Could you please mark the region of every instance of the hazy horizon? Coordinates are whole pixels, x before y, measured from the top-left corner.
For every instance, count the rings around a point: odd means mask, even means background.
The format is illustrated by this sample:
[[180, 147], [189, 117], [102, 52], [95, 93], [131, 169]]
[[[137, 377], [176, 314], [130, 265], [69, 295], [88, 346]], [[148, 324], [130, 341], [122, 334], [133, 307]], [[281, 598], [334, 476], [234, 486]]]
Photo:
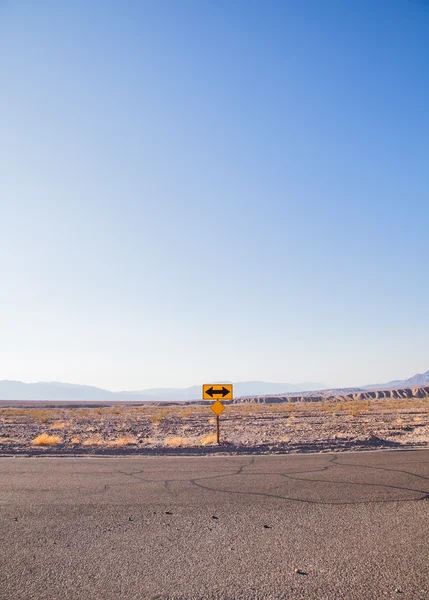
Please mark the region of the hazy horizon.
[[[135, 391], [133, 390], [124, 388], [116, 389], [104, 388], [98, 385], [90, 384], [83, 382], [79, 383], [66, 381], [46, 380], [38, 380], [28, 381], [7, 379], [3, 378], [0, 382], [9, 382], [29, 384], [49, 384], [70, 385], [96, 387], [114, 392]], [[301, 385], [306, 383], [310, 384], [321, 383], [323, 386], [322, 382], [316, 382], [308, 380], [300, 382], [287, 381], [266, 381], [258, 379], [243, 381], [234, 381], [226, 379], [221, 379], [217, 380], [211, 380], [210, 383], [232, 383], [236, 384], [245, 383], [263, 383], [279, 385], [285, 384], [294, 386], [295, 385]], [[150, 388], [136, 388], [136, 390], [167, 389], [185, 388], [194, 387], [201, 387], [205, 382], [195, 382], [188, 385], [182, 386], [158, 386]]]
[[33, 3], [25, 0], [0, 5], [0, 167], [2, 186], [0, 205], [0, 379], [23, 381], [60, 381], [117, 390], [180, 387], [211, 381], [324, 382], [333, 387], [349, 387], [406, 378], [428, 369], [429, 304], [427, 225], [429, 218], [429, 66], [429, 10], [425, 3], [376, 0], [370, 3], [268, 2], [118, 2], [107, 0]]
[[[301, 386], [299, 390], [306, 391], [310, 391], [313, 389], [334, 389], [338, 387], [346, 388], [361, 387], [378, 384], [388, 383], [397, 380], [408, 379], [414, 376], [427, 372], [426, 370], [418, 373], [416, 372], [402, 378], [395, 378], [387, 381], [370, 381], [356, 385], [333, 386], [326, 382], [318, 382], [309, 379], [301, 381], [268, 381], [259, 379], [255, 379], [243, 381], [235, 381], [228, 379], [213, 379], [209, 381], [212, 383], [234, 383], [234, 385], [245, 384], [263, 384], [274, 385]], [[27, 381], [6, 379], [4, 377], [0, 382], [6, 382], [23, 383], [28, 385], [37, 384], [54, 384], [63, 385], [96, 387], [114, 393], [122, 392], [147, 391], [155, 390], [184, 389], [195, 387], [201, 387], [205, 382], [195, 382], [188, 385], [180, 386], [168, 386], [142, 387], [133, 389], [127, 388], [112, 389], [86, 382], [76, 382], [49, 380], [41, 380]], [[302, 387], [305, 383], [312, 387], [307, 390]], [[315, 388], [316, 384], [321, 387]]]

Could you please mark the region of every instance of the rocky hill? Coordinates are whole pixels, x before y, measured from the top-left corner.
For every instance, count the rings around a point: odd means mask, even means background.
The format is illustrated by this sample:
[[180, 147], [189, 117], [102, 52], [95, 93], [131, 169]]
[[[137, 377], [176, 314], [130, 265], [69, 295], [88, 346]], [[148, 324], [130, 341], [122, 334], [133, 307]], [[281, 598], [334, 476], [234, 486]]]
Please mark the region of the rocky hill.
[[362, 390], [354, 388], [345, 392], [345, 390], [328, 390], [321, 392], [301, 394], [275, 395], [269, 395], [252, 397], [250, 396], [233, 399], [232, 403], [270, 403], [293, 402], [307, 402], [330, 401], [338, 402], [343, 401], [358, 401], [390, 398], [395, 399], [418, 398], [429, 398], [429, 386], [421, 386], [413, 388], [405, 388], [381, 390]]

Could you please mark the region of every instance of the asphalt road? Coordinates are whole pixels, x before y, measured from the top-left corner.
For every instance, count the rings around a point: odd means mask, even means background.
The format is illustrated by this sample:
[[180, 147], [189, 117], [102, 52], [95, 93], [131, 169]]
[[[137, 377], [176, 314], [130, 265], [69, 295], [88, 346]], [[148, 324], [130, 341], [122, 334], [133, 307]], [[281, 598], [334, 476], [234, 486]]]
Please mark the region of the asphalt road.
[[429, 451], [379, 452], [362, 453], [240, 457], [36, 458], [0, 458], [0, 600], [131, 600], [171, 598], [363, 600], [392, 598], [429, 599]]

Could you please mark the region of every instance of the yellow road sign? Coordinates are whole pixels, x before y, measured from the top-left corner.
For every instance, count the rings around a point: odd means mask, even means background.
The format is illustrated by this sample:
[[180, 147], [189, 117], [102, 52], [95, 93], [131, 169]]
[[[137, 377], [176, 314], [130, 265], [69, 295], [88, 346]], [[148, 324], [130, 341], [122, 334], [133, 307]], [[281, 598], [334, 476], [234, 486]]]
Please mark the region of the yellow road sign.
[[225, 410], [225, 406], [218, 400], [211, 405], [211, 410], [218, 416]]
[[233, 399], [233, 384], [204, 384], [202, 387], [202, 396], [204, 400], [214, 399], [218, 399], [229, 400]]

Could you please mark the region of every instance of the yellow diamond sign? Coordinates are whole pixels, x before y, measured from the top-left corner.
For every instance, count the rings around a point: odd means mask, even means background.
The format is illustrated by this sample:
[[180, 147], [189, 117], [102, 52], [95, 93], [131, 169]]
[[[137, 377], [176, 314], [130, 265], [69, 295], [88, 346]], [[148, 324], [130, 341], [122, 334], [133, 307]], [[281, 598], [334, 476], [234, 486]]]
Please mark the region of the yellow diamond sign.
[[217, 401], [212, 404], [211, 407], [210, 407], [213, 412], [218, 416], [224, 411], [225, 407], [218, 399]]

